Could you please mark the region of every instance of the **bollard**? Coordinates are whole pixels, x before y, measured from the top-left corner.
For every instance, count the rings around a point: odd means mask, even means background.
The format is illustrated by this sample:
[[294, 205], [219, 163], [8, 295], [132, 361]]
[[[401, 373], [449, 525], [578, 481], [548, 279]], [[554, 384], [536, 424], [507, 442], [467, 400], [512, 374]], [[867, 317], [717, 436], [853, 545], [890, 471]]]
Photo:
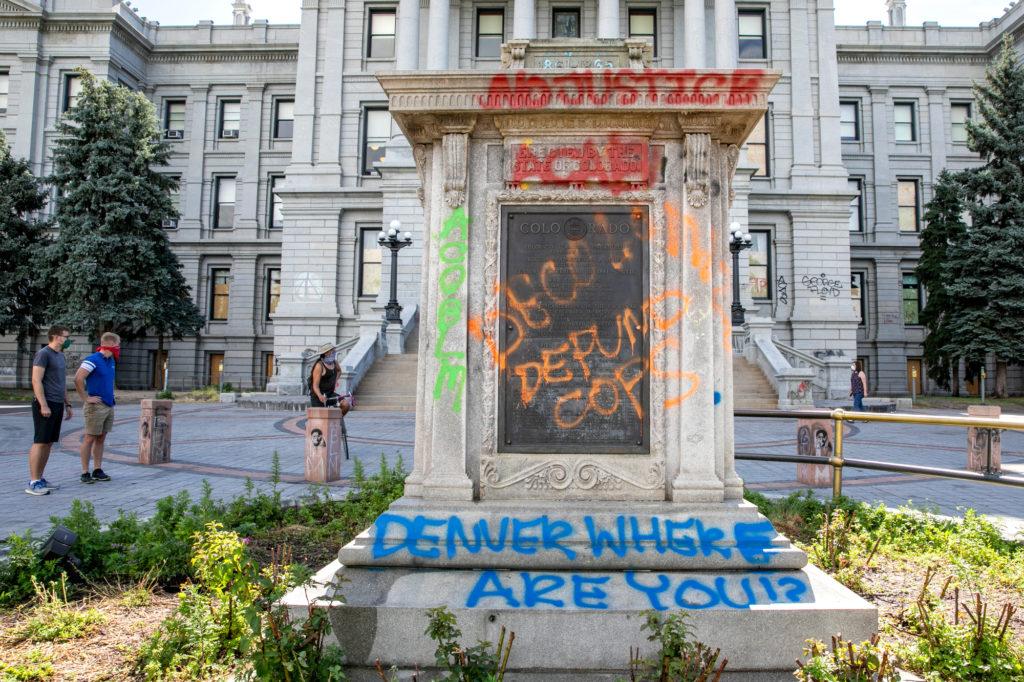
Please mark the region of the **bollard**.
[[171, 461], [172, 425], [172, 412], [173, 400], [163, 400], [143, 399], [141, 405], [138, 460], [140, 464], [147, 465], [163, 464]]
[[[968, 443], [968, 459], [967, 466], [969, 470], [990, 474], [998, 474], [1001, 470], [1001, 430], [995, 429], [969, 427], [967, 435]], [[1001, 407], [991, 405], [970, 405], [968, 409], [968, 415], [973, 417], [996, 418], [1001, 418]]]
[[341, 478], [341, 468], [343, 455], [342, 436], [343, 423], [341, 410], [337, 408], [311, 408], [306, 408], [305, 475], [306, 482], [327, 483]]
[[[803, 456], [820, 456], [829, 458], [833, 457], [835, 439], [833, 422], [829, 419], [798, 419], [797, 424], [797, 454]], [[832, 468], [827, 464], [797, 464], [797, 480], [802, 484], [813, 487], [829, 487], [832, 483]]]

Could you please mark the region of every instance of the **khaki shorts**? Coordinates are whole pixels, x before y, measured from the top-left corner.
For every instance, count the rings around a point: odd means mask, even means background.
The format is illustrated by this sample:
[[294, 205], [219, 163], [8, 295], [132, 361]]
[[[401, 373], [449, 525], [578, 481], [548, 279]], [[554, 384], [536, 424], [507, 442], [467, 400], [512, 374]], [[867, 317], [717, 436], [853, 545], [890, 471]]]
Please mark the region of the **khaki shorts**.
[[87, 435], [96, 436], [103, 435], [110, 432], [113, 426], [114, 408], [103, 403], [86, 403], [84, 407], [85, 432]]

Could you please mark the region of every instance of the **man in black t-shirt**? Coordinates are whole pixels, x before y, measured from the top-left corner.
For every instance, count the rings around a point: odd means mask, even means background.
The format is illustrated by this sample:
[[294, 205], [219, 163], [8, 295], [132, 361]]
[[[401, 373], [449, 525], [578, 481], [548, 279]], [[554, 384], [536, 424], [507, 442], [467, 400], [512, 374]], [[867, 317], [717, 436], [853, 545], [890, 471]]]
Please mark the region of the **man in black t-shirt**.
[[53, 443], [59, 441], [63, 418], [71, 419], [73, 413], [66, 391], [66, 364], [64, 351], [70, 344], [68, 328], [57, 325], [48, 330], [49, 343], [37, 352], [33, 360], [32, 373], [32, 385], [34, 397], [32, 408], [34, 431], [33, 444], [29, 453], [30, 482], [25, 492], [31, 495], [45, 495], [58, 488], [47, 482], [43, 475]]

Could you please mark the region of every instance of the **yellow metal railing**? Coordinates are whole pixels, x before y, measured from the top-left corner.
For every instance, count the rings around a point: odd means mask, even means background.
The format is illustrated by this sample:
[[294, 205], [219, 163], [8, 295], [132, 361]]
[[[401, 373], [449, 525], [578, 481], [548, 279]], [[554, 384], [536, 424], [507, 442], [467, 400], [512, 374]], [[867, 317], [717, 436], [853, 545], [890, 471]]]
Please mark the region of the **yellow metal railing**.
[[[991, 471], [991, 454], [992, 432], [1005, 430], [1024, 431], [1024, 419], [917, 415], [886, 413], [853, 412], [842, 409], [828, 410], [781, 411], [777, 410], [736, 410], [735, 416], [744, 417], [799, 419], [831, 419], [834, 423], [834, 449], [831, 457], [818, 457], [737, 453], [735, 458], [748, 460], [829, 464], [832, 468], [832, 492], [834, 497], [842, 496], [843, 485], [843, 468], [850, 467], [898, 472], [1024, 487], [1024, 477], [1001, 475]], [[989, 462], [984, 473], [978, 472], [911, 465], [904, 465], [856, 459], [849, 459], [844, 456], [844, 426], [845, 422], [876, 422], [988, 429]]]

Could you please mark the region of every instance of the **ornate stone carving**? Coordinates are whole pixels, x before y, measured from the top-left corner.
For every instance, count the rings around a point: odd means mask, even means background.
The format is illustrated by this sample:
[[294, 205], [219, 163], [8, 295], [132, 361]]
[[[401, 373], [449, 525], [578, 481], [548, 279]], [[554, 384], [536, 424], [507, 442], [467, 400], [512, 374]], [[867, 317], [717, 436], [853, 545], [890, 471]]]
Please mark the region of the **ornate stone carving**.
[[468, 165], [468, 133], [446, 133], [442, 139], [443, 169], [444, 176], [443, 187], [445, 202], [449, 207], [454, 208], [461, 206], [465, 203]]
[[556, 131], [561, 137], [587, 131], [593, 131], [605, 138], [611, 133], [626, 132], [634, 134], [650, 134], [657, 129], [659, 117], [641, 114], [626, 116], [567, 112], [526, 115], [520, 114], [495, 116], [494, 123], [503, 136], [523, 135], [530, 136], [534, 135], [539, 131]]
[[413, 154], [416, 166], [420, 186], [417, 190], [417, 196], [422, 206], [425, 200], [426, 173], [427, 153], [427, 147], [423, 144], [417, 144], [413, 146]]
[[733, 187], [734, 178], [739, 158], [740, 152], [738, 145], [729, 145], [725, 151], [725, 173], [728, 185], [728, 195], [729, 207], [731, 207], [735, 199], [735, 191]]
[[527, 48], [529, 45], [529, 40], [509, 40], [502, 46], [501, 57], [502, 68], [507, 69], [520, 69], [524, 68]]
[[621, 490], [627, 486], [644, 490], [656, 490], [664, 486], [664, 461], [652, 459], [639, 475], [633, 475], [607, 463], [585, 458], [576, 460], [564, 457], [532, 463], [510, 475], [503, 477], [495, 457], [482, 457], [481, 462], [481, 484], [496, 490], [514, 487], [522, 487], [528, 490]]
[[709, 198], [709, 169], [711, 145], [710, 135], [703, 133], [691, 133], [686, 135], [685, 150], [685, 184], [687, 201], [691, 208], [700, 209], [707, 205]]

